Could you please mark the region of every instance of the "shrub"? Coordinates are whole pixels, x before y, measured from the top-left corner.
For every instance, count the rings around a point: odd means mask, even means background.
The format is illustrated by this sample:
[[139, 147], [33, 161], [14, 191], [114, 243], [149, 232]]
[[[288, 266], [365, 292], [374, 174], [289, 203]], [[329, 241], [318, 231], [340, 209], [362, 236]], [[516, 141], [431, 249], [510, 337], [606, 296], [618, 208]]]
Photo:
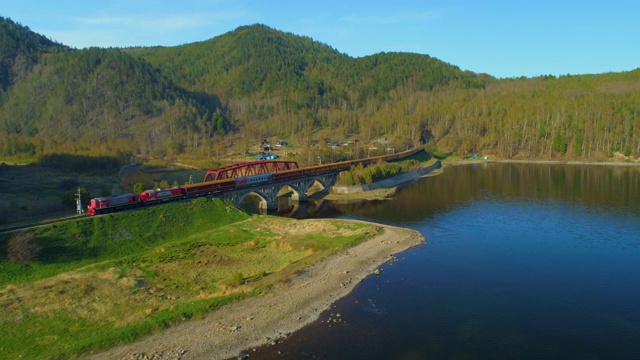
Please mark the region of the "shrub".
[[357, 166], [352, 166], [350, 170], [340, 173], [338, 180], [338, 184], [347, 186], [354, 185], [362, 185], [369, 184], [389, 178], [404, 173], [416, 170], [422, 167], [422, 163], [415, 159], [409, 159], [401, 162], [393, 163], [381, 162], [364, 167], [360, 164]]
[[137, 183], [133, 185], [133, 192], [139, 194], [146, 190], [145, 188], [145, 184], [143, 183]]
[[34, 241], [35, 238], [33, 234], [21, 233], [8, 240], [7, 244], [7, 257], [11, 260], [24, 262], [33, 260], [37, 258], [40, 253], [40, 248]]
[[340, 173], [338, 182], [347, 186], [350, 186], [355, 185], [355, 181], [353, 172], [351, 171], [345, 171]]
[[243, 284], [244, 282], [244, 275], [240, 272], [235, 272], [232, 277], [232, 284], [236, 286], [239, 286]]

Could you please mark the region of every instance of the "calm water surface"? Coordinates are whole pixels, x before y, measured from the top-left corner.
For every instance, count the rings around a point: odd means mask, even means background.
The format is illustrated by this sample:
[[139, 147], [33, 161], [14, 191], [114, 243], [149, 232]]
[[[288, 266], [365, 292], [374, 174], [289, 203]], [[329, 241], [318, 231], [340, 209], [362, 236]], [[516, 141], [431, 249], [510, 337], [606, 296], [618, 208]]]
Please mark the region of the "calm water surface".
[[401, 189], [394, 200], [344, 205], [321, 205], [336, 217], [361, 219], [417, 229], [426, 237], [427, 243], [398, 255], [398, 260], [381, 266], [381, 276], [369, 276], [347, 297], [340, 300], [316, 322], [296, 333], [280, 344], [246, 352], [251, 358], [386, 359], [629, 359], [640, 357], [640, 167], [630, 167], [503, 164], [490, 164], [447, 167], [443, 174], [421, 180]]

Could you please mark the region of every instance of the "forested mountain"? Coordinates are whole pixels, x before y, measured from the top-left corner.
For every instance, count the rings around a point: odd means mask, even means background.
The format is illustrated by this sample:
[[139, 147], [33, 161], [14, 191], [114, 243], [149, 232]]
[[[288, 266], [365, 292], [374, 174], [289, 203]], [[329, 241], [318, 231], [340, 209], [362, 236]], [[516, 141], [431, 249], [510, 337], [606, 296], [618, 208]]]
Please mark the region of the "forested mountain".
[[0, 16], [0, 94], [4, 91], [11, 85], [29, 73], [38, 60], [40, 55], [47, 53], [59, 53], [70, 49], [61, 44], [52, 41], [43, 36], [30, 31], [28, 27], [24, 27]]
[[209, 135], [215, 131], [211, 123], [216, 101], [196, 101], [192, 95], [160, 76], [154, 68], [147, 63], [119, 50], [91, 48], [86, 50], [69, 52], [56, 56], [43, 56], [32, 72], [9, 90], [3, 99], [0, 123], [5, 134], [17, 142], [17, 136], [39, 139], [35, 147], [29, 148], [38, 153], [61, 151], [106, 154], [113, 151], [135, 148], [140, 153], [166, 153], [171, 156], [180, 153], [182, 145], [177, 141], [182, 135], [195, 132]]
[[[13, 42], [20, 44], [13, 53], [28, 53], [31, 59], [35, 59], [28, 70], [20, 74], [19, 80], [9, 87], [0, 99], [0, 156], [30, 156], [56, 152], [65, 152], [98, 155], [106, 155], [124, 151], [141, 154], [158, 154], [174, 156], [184, 151], [183, 138], [189, 136], [189, 145], [208, 139], [217, 131], [223, 131], [225, 122], [217, 97], [203, 94], [196, 95], [176, 86], [145, 61], [117, 49], [92, 48], [83, 50], [47, 51], [52, 49], [45, 47], [39, 52], [32, 39], [40, 39], [26, 28], [18, 26], [9, 27], [2, 25], [0, 29], [9, 28], [13, 38], [26, 40]], [[13, 71], [3, 66], [2, 70]]]
[[132, 53], [142, 57], [158, 68], [176, 83], [192, 91], [218, 94], [227, 103], [239, 126], [258, 138], [266, 134], [280, 134], [290, 137], [304, 129], [328, 128], [340, 130], [341, 136], [354, 135], [360, 133], [360, 125], [368, 127], [366, 119], [358, 121], [364, 109], [376, 108], [381, 102], [390, 100], [394, 91], [429, 91], [437, 87], [454, 83], [465, 88], [482, 88], [490, 77], [464, 72], [456, 67], [425, 55], [402, 53], [382, 53], [362, 58], [351, 58], [326, 45], [307, 38], [277, 31], [262, 25], [239, 27], [234, 31], [207, 41], [171, 48], [152, 48], [130, 49]]
[[245, 26], [207, 41], [172, 47], [73, 50], [52, 42], [3, 18], [0, 22], [0, 39], [38, 39], [37, 46], [28, 41], [13, 41], [7, 50], [4, 41], [0, 59], [14, 59], [22, 48], [32, 49], [30, 66], [19, 72], [5, 60], [0, 63], [0, 73], [21, 75], [4, 75], [6, 90], [0, 96], [0, 156], [31, 156], [55, 152], [107, 154], [125, 150], [141, 155], [171, 157], [179, 155], [210, 156], [213, 149], [243, 143], [255, 143], [265, 137], [276, 136], [307, 145], [314, 139], [330, 138], [339, 141], [357, 138], [365, 142], [385, 136], [397, 150], [427, 142], [430, 148], [467, 154], [481, 152], [505, 157], [605, 159], [618, 152], [637, 157], [640, 153], [640, 131], [637, 127], [640, 104], [640, 70], [622, 73], [512, 79], [496, 79], [488, 75], [469, 72], [426, 55], [406, 53], [382, 53], [360, 58], [353, 58], [307, 37], [281, 32], [262, 25]]

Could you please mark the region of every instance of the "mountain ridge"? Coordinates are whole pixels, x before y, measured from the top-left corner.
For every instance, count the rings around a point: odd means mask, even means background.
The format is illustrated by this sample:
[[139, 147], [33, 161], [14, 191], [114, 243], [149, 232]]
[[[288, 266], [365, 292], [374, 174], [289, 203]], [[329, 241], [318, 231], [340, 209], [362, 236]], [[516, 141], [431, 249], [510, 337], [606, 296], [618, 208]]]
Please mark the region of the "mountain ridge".
[[[637, 156], [640, 152], [640, 132], [634, 124], [638, 110], [639, 69], [621, 73], [509, 79], [497, 79], [489, 75], [470, 72], [427, 55], [408, 53], [380, 53], [358, 58], [353, 58], [309, 37], [279, 31], [262, 24], [247, 25], [204, 41], [169, 47], [93, 48], [78, 50], [51, 41], [7, 19], [0, 18], [0, 38], [36, 39], [22, 42], [12, 41], [13, 47], [1, 54], [0, 69], [4, 88], [0, 94], [0, 158], [32, 157], [54, 152], [107, 154], [127, 149], [137, 156], [166, 157], [186, 156], [211, 158], [211, 148], [247, 153], [254, 141], [273, 136], [286, 137], [301, 144], [306, 154], [312, 151], [310, 145], [325, 138], [370, 140], [387, 136], [396, 148], [425, 145], [431, 150], [491, 153], [501, 157], [606, 159], [616, 152]], [[19, 49], [33, 49], [26, 67], [14, 67]], [[330, 152], [322, 147], [320, 157]]]

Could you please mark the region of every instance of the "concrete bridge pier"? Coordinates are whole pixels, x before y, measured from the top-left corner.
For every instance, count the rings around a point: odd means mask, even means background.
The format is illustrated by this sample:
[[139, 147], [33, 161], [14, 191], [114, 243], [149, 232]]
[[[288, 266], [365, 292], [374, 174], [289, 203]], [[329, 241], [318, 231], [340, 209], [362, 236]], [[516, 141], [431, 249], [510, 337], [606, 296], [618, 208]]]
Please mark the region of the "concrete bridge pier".
[[302, 202], [308, 202], [308, 197], [307, 192], [310, 186], [316, 181], [315, 178], [307, 178], [305, 179], [300, 179], [288, 182], [287, 186], [293, 190], [293, 192], [290, 199], [293, 201]]
[[308, 202], [308, 195], [305, 193], [294, 191], [291, 196], [291, 200], [293, 201], [302, 202]]
[[260, 209], [271, 210], [278, 210], [277, 196], [279, 188], [275, 186], [264, 186], [262, 187], [253, 189], [252, 192], [258, 195], [260, 199], [259, 206]]
[[278, 206], [277, 201], [273, 200], [272, 201], [264, 199], [265, 198], [260, 197], [259, 205], [259, 209], [264, 210], [277, 210], [278, 208]]

